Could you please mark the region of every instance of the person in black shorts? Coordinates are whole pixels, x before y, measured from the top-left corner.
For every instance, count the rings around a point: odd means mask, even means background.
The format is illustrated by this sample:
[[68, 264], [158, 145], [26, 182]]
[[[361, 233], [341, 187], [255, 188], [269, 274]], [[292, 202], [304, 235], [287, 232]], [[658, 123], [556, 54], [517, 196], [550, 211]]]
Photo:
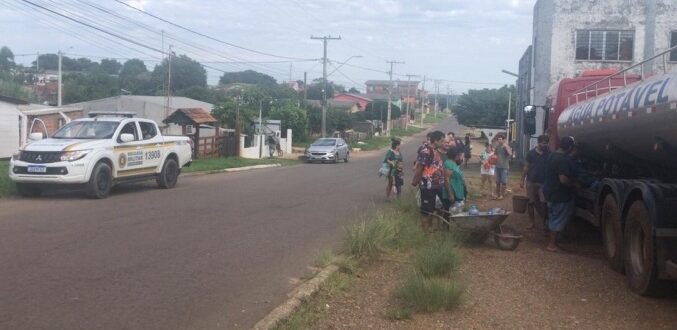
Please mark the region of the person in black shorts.
[[424, 231], [429, 232], [433, 230], [433, 214], [435, 211], [437, 198], [443, 199], [442, 190], [444, 186], [444, 182], [443, 159], [441, 151], [444, 146], [444, 133], [440, 131], [435, 131], [430, 134], [430, 143], [419, 149], [417, 157], [415, 172], [412, 182], [412, 186], [418, 186], [420, 190], [421, 200], [421, 226]]

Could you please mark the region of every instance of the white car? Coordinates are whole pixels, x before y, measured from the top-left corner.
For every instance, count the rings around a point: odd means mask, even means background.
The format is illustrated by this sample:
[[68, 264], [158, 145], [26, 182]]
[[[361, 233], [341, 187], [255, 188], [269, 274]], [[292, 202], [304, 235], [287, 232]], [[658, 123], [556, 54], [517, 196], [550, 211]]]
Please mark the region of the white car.
[[42, 139], [42, 133], [32, 133], [29, 139], [34, 141], [26, 145], [15, 153], [10, 160], [9, 178], [16, 183], [18, 193], [23, 196], [39, 196], [44, 189], [52, 185], [71, 185], [84, 186], [87, 196], [91, 198], [104, 198], [108, 196], [111, 188], [118, 183], [155, 178], [159, 187], [166, 189], [175, 186], [182, 167], [189, 165], [192, 159], [192, 145], [189, 138], [184, 136], [162, 136], [155, 122], [147, 119], [122, 117], [93, 117], [74, 120], [55, 132], [51, 138]]

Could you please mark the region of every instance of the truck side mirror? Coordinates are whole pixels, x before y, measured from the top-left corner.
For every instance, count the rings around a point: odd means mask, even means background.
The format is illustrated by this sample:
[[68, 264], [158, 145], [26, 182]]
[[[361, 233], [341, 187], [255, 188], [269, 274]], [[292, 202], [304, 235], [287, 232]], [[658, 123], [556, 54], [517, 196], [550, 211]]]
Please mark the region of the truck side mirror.
[[29, 140], [34, 141], [42, 140], [43, 138], [43, 133], [37, 132], [33, 132], [35, 133], [30, 133], [28, 137]]
[[122, 133], [120, 136], [120, 141], [123, 143], [131, 142], [134, 141], [134, 135], [132, 134], [126, 133]]
[[525, 114], [534, 112], [536, 108], [536, 107], [532, 105], [528, 105], [524, 107], [524, 110], [523, 108]]
[[523, 126], [524, 134], [532, 136], [532, 135], [536, 134], [536, 123], [535, 116], [529, 115], [525, 115], [523, 118]]

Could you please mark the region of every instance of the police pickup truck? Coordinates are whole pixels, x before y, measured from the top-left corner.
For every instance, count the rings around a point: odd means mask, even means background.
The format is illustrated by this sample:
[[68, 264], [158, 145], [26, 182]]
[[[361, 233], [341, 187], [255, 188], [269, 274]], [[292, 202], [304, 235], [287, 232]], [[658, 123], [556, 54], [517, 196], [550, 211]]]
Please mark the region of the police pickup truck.
[[51, 138], [43, 139], [41, 133], [32, 133], [29, 138], [30, 142], [14, 153], [10, 161], [9, 178], [16, 183], [17, 190], [20, 195], [30, 197], [38, 197], [48, 186], [65, 185], [84, 187], [87, 197], [99, 199], [107, 197], [112, 187], [119, 183], [149, 179], [155, 179], [160, 188], [167, 189], [175, 186], [182, 167], [190, 165], [192, 154], [192, 144], [190, 138], [183, 136], [162, 136], [155, 121], [133, 117], [134, 114], [90, 113], [90, 117], [72, 121], [55, 132]]

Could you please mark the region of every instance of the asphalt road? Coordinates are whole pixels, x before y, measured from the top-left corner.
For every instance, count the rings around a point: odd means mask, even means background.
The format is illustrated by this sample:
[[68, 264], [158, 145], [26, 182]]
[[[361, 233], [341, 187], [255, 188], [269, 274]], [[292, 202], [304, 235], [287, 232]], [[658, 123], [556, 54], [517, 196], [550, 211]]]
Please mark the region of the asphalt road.
[[[376, 176], [383, 152], [357, 154], [348, 164], [307, 164], [246, 172], [182, 177], [174, 190], [158, 190], [150, 183], [119, 187], [109, 198], [102, 200], [87, 200], [76, 194], [58, 194], [36, 199], [21, 198], [0, 200], [0, 329], [178, 329], [249, 328], [282, 301], [300, 278], [308, 274], [308, 267], [322, 250], [340, 245], [343, 227], [364, 211], [384, 204], [384, 181]], [[407, 162], [411, 162], [422, 137], [417, 137], [405, 143], [402, 150]], [[450, 120], [441, 126], [446, 130], [459, 128]]]

